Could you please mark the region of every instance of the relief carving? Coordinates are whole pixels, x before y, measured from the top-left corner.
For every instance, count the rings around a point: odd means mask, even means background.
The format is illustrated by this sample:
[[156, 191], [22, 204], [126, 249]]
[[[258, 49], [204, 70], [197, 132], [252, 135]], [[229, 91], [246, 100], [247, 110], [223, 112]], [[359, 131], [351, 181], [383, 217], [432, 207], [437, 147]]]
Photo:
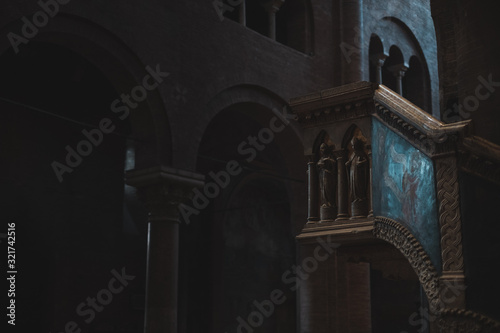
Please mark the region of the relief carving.
[[455, 156], [450, 156], [445, 158], [437, 159], [436, 164], [437, 196], [439, 203], [439, 217], [441, 232], [441, 243], [442, 251], [443, 271], [462, 271], [464, 267], [463, 261], [462, 248], [461, 218], [460, 214], [459, 199], [458, 174]]
[[383, 217], [376, 217], [373, 232], [374, 236], [387, 242], [393, 245], [405, 256], [417, 275], [422, 286], [427, 296], [429, 302], [429, 306], [432, 313], [438, 313], [441, 306], [439, 295], [439, 279], [438, 274], [429, 257], [419, 242], [405, 227], [393, 220]]

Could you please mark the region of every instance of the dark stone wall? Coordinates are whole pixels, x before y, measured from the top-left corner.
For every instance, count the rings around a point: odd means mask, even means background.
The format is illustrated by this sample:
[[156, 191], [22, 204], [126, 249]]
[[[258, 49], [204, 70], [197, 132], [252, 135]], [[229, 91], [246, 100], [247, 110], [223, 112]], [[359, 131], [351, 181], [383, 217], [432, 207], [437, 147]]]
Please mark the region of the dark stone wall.
[[[471, 119], [474, 134], [498, 144], [500, 143], [500, 115], [498, 108], [500, 97], [498, 89], [500, 85], [500, 66], [498, 62], [500, 47], [497, 41], [500, 37], [500, 22], [497, 17], [496, 4], [490, 1], [480, 2], [466, 0], [458, 1], [435, 0], [431, 2], [433, 16], [437, 31], [440, 78], [441, 108], [442, 119], [447, 122]], [[464, 253], [467, 290], [466, 295], [467, 307], [485, 314], [499, 320], [498, 306], [495, 304], [500, 294], [495, 276], [499, 275], [496, 263], [500, 252], [496, 239], [498, 232], [498, 214], [495, 209], [499, 191], [499, 187], [462, 172], [459, 179], [460, 184]]]

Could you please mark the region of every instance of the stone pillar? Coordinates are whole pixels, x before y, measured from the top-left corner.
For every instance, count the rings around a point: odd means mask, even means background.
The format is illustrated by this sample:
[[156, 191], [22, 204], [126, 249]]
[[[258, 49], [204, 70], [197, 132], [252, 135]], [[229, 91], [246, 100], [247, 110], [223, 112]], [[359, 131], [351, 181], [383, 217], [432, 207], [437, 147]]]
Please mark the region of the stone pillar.
[[396, 92], [402, 96], [403, 96], [403, 92], [402, 77], [403, 79], [405, 73], [408, 69], [409, 68], [405, 66], [402, 64], [398, 64], [400, 65], [391, 66], [389, 69], [397, 79], [396, 86]]
[[189, 172], [162, 166], [147, 169], [128, 171], [126, 175], [127, 184], [136, 187], [139, 198], [143, 203], [149, 212], [148, 225], [148, 236], [146, 288], [145, 325], [144, 333], [177, 333], [177, 313], [179, 230], [181, 219], [178, 207], [180, 203], [190, 198], [194, 188], [203, 186], [203, 176]]
[[316, 162], [314, 162], [314, 158], [312, 154], [309, 158], [307, 174], [308, 174], [308, 223], [313, 223], [319, 221], [319, 207], [318, 194], [319, 192], [318, 175]]
[[364, 47], [362, 32], [362, 0], [343, 0], [341, 4], [342, 8], [342, 20], [341, 35], [342, 41], [341, 46], [342, 52], [341, 56], [342, 62], [342, 84], [346, 84], [365, 80], [364, 79], [363, 71], [364, 67], [363, 64], [367, 47]]
[[372, 182], [372, 154], [371, 145], [367, 145], [369, 164], [369, 182], [368, 195], [369, 193], [368, 202], [368, 208], [369, 212], [368, 213], [368, 217], [373, 217], [373, 206], [372, 204], [373, 200], [372, 191], [373, 187]]
[[244, 0], [242, 0], [240, 5], [239, 6], [238, 11], [239, 9], [239, 23], [243, 25], [244, 26], [246, 26], [246, 1]]
[[338, 184], [337, 189], [338, 193], [337, 197], [338, 201], [338, 211], [336, 220], [346, 220], [349, 218], [348, 211], [348, 207], [347, 184], [345, 162], [345, 153], [341, 152], [337, 157], [337, 162]]
[[276, 14], [279, 9], [284, 2], [284, 0], [276, 0], [271, 2], [267, 10], [268, 14], [268, 37], [272, 39], [272, 40], [276, 40]]
[[276, 11], [275, 11], [273, 6], [271, 6], [271, 7], [268, 11], [268, 20], [269, 24], [268, 29], [268, 37], [272, 39], [272, 40], [276, 40], [276, 16], [275, 18]]
[[377, 84], [383, 84], [382, 73], [382, 68], [384, 64], [387, 57], [385, 54], [381, 53], [380, 54], [376, 54], [372, 55], [370, 61], [374, 64], [376, 68], [375, 79]]

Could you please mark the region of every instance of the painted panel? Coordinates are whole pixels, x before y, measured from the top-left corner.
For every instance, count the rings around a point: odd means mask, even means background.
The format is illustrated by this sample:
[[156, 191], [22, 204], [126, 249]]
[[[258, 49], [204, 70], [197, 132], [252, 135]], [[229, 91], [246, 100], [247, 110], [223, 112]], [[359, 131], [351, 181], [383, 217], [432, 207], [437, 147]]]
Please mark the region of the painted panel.
[[372, 143], [373, 191], [373, 207], [375, 216], [384, 216], [395, 220], [403, 224], [420, 242], [430, 257], [437, 270], [441, 270], [440, 237], [435, 186], [434, 168], [432, 160], [397, 134], [393, 132], [374, 117], [373, 122]]

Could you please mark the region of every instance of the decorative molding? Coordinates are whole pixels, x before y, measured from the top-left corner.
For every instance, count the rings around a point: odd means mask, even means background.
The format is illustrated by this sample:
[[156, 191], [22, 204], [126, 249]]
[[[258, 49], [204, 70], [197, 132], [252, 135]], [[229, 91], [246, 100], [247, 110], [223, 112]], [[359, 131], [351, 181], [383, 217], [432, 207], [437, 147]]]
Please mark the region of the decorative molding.
[[438, 159], [436, 165], [437, 198], [439, 203], [439, 219], [441, 234], [441, 244], [443, 272], [447, 271], [456, 272], [463, 272], [464, 266], [463, 260], [462, 245], [461, 218], [459, 200], [458, 170], [455, 156], [451, 155], [446, 157]]
[[317, 237], [321, 237], [328, 236], [337, 243], [346, 244], [362, 243], [367, 244], [371, 243], [376, 240], [373, 236], [373, 228], [374, 220], [369, 218], [361, 220], [350, 220], [318, 223], [310, 223], [305, 225], [300, 234], [295, 237], [302, 244], [307, 243], [316, 242]]
[[495, 333], [500, 332], [500, 323], [488, 317], [469, 310], [457, 309], [446, 309], [441, 312], [438, 323], [440, 332], [445, 333]]
[[470, 120], [447, 124], [440, 121], [416, 106], [395, 92], [380, 84], [374, 95], [376, 117], [402, 136], [409, 142], [428, 156], [432, 158], [441, 155], [450, 153], [455, 151], [457, 147], [457, 142], [461, 139], [468, 133], [469, 129]]
[[464, 139], [460, 148], [459, 162], [461, 170], [496, 184], [500, 186], [500, 146], [493, 143], [480, 137], [473, 136]]
[[137, 188], [137, 193], [139, 198], [149, 212], [149, 221], [163, 221], [176, 223], [180, 222], [179, 204], [188, 200], [192, 197], [194, 188], [203, 186], [204, 182], [204, 176], [184, 170], [179, 170], [164, 166], [155, 167], [141, 170], [132, 170], [126, 172], [126, 184]]
[[470, 120], [447, 124], [440, 121], [416, 106], [395, 92], [382, 85], [362, 81], [338, 87], [291, 99], [290, 104], [291, 109], [297, 115], [297, 120], [303, 128], [311, 128], [342, 121], [368, 117], [372, 114], [419, 149], [432, 158], [441, 155], [453, 152], [457, 149], [457, 142], [469, 134]]
[[402, 121], [414, 127], [423, 134], [429, 138], [439, 143], [446, 141], [448, 137], [462, 136], [468, 133], [469, 127], [471, 120], [457, 122], [450, 124], [446, 124], [435, 118], [387, 87], [381, 85], [375, 90], [374, 98], [375, 102], [384, 106], [392, 113], [399, 117]]
[[409, 230], [399, 223], [391, 219], [384, 217], [376, 217], [373, 232], [374, 236], [391, 244], [397, 248], [406, 258], [416, 273], [429, 301], [429, 306], [432, 313], [438, 313], [440, 306], [440, 298], [439, 277], [437, 272], [429, 257], [422, 246]]
[[373, 95], [377, 85], [373, 83], [363, 81], [325, 90], [315, 93], [291, 99], [290, 104], [292, 110], [297, 116], [297, 121], [305, 128], [351, 119], [370, 116], [373, 112]]

